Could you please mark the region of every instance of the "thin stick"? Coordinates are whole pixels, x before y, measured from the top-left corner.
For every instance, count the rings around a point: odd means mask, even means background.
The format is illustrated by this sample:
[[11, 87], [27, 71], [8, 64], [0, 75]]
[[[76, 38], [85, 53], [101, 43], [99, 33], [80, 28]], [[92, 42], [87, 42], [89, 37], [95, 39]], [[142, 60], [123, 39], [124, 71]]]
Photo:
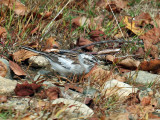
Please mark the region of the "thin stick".
[[[98, 44], [109, 43], [117, 42], [120, 43], [136, 43], [133, 41], [127, 41], [123, 39], [120, 39], [116, 40], [112, 40], [102, 41], [96, 42], [89, 44], [79, 47], [77, 47], [73, 49], [70, 50], [73, 51], [78, 50], [84, 48], [85, 48], [89, 46]], [[143, 44], [143, 42], [137, 42], [138, 43], [141, 44]]]

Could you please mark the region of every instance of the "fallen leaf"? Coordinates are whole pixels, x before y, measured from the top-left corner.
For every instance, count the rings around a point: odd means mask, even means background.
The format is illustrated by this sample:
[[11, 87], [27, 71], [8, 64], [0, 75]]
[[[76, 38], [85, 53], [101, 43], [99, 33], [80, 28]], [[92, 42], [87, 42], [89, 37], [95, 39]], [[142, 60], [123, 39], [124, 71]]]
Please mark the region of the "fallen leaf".
[[[89, 40], [82, 37], [80, 37], [77, 41], [76, 45], [78, 46], [82, 46], [87, 45], [92, 43], [94, 43]], [[90, 45], [92, 46], [89, 46], [83, 49], [86, 50], [92, 51], [94, 46], [95, 45]]]
[[127, 58], [122, 60], [117, 64], [131, 69], [135, 69], [139, 67], [140, 63], [141, 62], [130, 58]]
[[44, 47], [46, 49], [48, 49], [59, 48], [59, 44], [56, 42], [56, 38], [51, 37], [47, 39], [45, 43], [46, 43]]
[[150, 23], [152, 19], [149, 13], [147, 13], [141, 12], [139, 15], [134, 18], [134, 23], [135, 21], [136, 25], [142, 27], [140, 26], [144, 27], [145, 25]]
[[81, 26], [88, 27], [92, 30], [102, 30], [100, 29], [104, 30], [103, 29], [101, 25], [104, 19], [104, 16], [102, 15], [99, 16], [92, 19], [84, 17], [86, 16], [81, 17], [77, 17], [73, 19], [72, 20], [72, 24], [77, 26]]
[[7, 33], [6, 29], [0, 26], [0, 38], [6, 38], [7, 37]]
[[160, 43], [160, 28], [154, 28], [150, 30], [143, 35], [140, 36], [140, 39], [143, 39], [145, 51], [146, 52], [150, 51], [150, 53], [154, 58], [158, 58], [159, 54], [159, 52], [157, 46], [154, 45], [157, 44], [159, 41]]
[[152, 98], [148, 96], [146, 96], [142, 98], [141, 103], [142, 106], [146, 106], [150, 104], [151, 102], [151, 100]]
[[109, 0], [111, 1], [106, 1], [107, 4], [103, 4], [106, 5], [106, 10], [110, 11], [109, 12], [113, 11], [115, 13], [120, 13], [121, 11], [122, 10], [127, 7], [128, 2], [123, 0], [115, 0], [113, 1]]
[[141, 47], [139, 47], [137, 51], [136, 49], [136, 52], [134, 54], [138, 56], [143, 57], [145, 54], [144, 49]]
[[27, 7], [24, 6], [26, 5], [24, 5], [18, 1], [16, 0], [1, 0], [0, 3], [8, 7], [14, 11], [17, 15], [26, 15], [24, 14], [28, 13], [29, 9], [28, 11]]
[[18, 96], [30, 96], [34, 95], [34, 94], [41, 86], [41, 84], [37, 84], [33, 83], [29, 84], [26, 80], [25, 82], [21, 84], [17, 84], [17, 85], [14, 91], [16, 92], [14, 93]]
[[73, 89], [81, 93], [83, 93], [83, 88], [81, 87], [75, 86], [77, 85], [69, 84], [65, 84], [65, 91], [67, 91], [69, 89]]
[[10, 60], [9, 59], [9, 64], [11, 69], [12, 69], [15, 74], [20, 76], [23, 75], [21, 76], [26, 76], [27, 75], [21, 68], [18, 64]]
[[1, 95], [0, 96], [0, 103], [8, 102], [7, 101], [7, 96]]
[[90, 22], [89, 18], [88, 20], [85, 16], [81, 17], [77, 17], [73, 19], [72, 20], [72, 24], [74, 24], [78, 26], [85, 26], [83, 25], [88, 26]]
[[111, 61], [109, 62], [114, 62], [115, 58], [113, 55], [106, 55], [106, 60]]
[[126, 101], [125, 99], [124, 103], [127, 103], [128, 106], [133, 105], [141, 103], [140, 102], [138, 95], [138, 93], [131, 93], [131, 94], [127, 96]]
[[0, 76], [5, 77], [8, 71], [7, 72], [7, 67], [1, 60], [0, 63]]
[[12, 54], [14, 55], [12, 55], [13, 59], [17, 62], [20, 62], [25, 60], [33, 56], [39, 55], [38, 54], [27, 50], [21, 49], [23, 50], [20, 50]]
[[144, 29], [136, 25], [136, 24], [135, 20], [131, 19], [133, 18], [129, 16], [125, 16], [123, 20], [123, 22], [126, 26], [125, 27], [132, 31], [134, 34], [138, 35], [138, 36], [143, 34], [144, 33]]
[[160, 69], [160, 60], [158, 59], [153, 59], [155, 60], [145, 61], [141, 62], [140, 66], [140, 70], [146, 71], [150, 71], [154, 73], [157, 73]]
[[60, 93], [61, 93], [59, 88], [57, 87], [50, 87], [52, 88], [47, 88], [49, 89], [45, 90], [45, 92], [47, 96], [50, 100], [54, 100], [58, 98], [59, 98]]
[[104, 37], [105, 38], [106, 37], [104, 32], [100, 30], [92, 30], [89, 34], [92, 40], [98, 42], [98, 41], [102, 41]]

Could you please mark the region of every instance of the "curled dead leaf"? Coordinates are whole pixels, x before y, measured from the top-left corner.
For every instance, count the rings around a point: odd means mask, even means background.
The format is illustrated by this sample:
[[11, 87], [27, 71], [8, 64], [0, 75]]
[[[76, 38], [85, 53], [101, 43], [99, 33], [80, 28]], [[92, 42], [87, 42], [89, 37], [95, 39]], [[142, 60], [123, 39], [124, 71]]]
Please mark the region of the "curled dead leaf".
[[22, 76], [20, 75], [24, 76], [27, 75], [21, 68], [18, 64], [10, 60], [9, 61], [10, 67], [16, 75]]
[[0, 26], [0, 38], [6, 38], [7, 37], [7, 33], [6, 29]]
[[44, 47], [46, 49], [48, 49], [59, 48], [59, 44], [56, 42], [56, 38], [52, 37], [51, 37], [47, 39], [45, 43], [46, 43]]
[[0, 62], [0, 76], [5, 77], [7, 73], [7, 67], [1, 60]]
[[153, 59], [155, 60], [145, 61], [141, 62], [140, 66], [140, 70], [149, 71], [154, 72], [152, 73], [156, 73], [159, 72], [160, 68], [160, 60], [158, 59]]
[[22, 49], [23, 50], [16, 51], [18, 52], [13, 53], [13, 55], [12, 55], [14, 60], [17, 62], [20, 62], [25, 60], [33, 56], [39, 55], [38, 54], [33, 52]]
[[126, 8], [128, 3], [128, 1], [120, 0], [116, 0], [112, 1], [107, 1], [106, 4], [103, 5], [106, 5], [106, 10], [110, 11], [109, 12], [113, 11], [115, 13], [120, 13], [122, 9]]
[[97, 42], [102, 40], [104, 40], [102, 39], [106, 37], [104, 32], [100, 30], [92, 30], [89, 34], [92, 39], [92, 40]]
[[0, 96], [0, 103], [8, 102], [7, 101], [7, 96], [1, 95]]
[[45, 92], [47, 96], [50, 100], [54, 100], [58, 98], [59, 98], [60, 93], [61, 93], [59, 88], [57, 87], [50, 87], [52, 88], [47, 88], [49, 89], [45, 90]]
[[[80, 37], [77, 41], [76, 45], [78, 46], [82, 46], [87, 45], [92, 43], [94, 43], [89, 40], [82, 37]], [[83, 49], [87, 50], [92, 51], [94, 46], [95, 45], [90, 45], [92, 46], [89, 46]]]
[[72, 24], [74, 24], [78, 26], [83, 26], [84, 25], [88, 26], [90, 22], [90, 20], [83, 16], [84, 17], [77, 17], [73, 19], [72, 20]]
[[130, 58], [125, 58], [127, 59], [124, 59], [117, 64], [120, 65], [121, 65], [131, 69], [135, 69], [139, 67], [140, 63], [141, 62]]
[[143, 39], [144, 44], [145, 52], [150, 52], [150, 53], [154, 58], [158, 58], [159, 54], [158, 47], [154, 44], [158, 44], [156, 43], [160, 42], [160, 28], [154, 28], [150, 30], [143, 35], [140, 36], [140, 39]]
[[37, 84], [33, 83], [29, 84], [26, 80], [25, 82], [21, 84], [17, 84], [17, 85], [14, 91], [16, 92], [14, 93], [18, 96], [30, 96], [34, 95], [34, 94], [41, 86], [41, 84]]
[[83, 88], [81, 87], [75, 86], [77, 85], [69, 84], [65, 84], [65, 91], [67, 91], [69, 89], [73, 89], [81, 93], [83, 93]]
[[25, 5], [21, 3], [19, 2], [21, 1], [13, 0], [4, 0], [0, 1], [0, 3], [8, 7], [13, 10], [14, 10], [14, 12], [18, 15], [26, 15], [24, 14], [28, 13], [29, 9], [28, 11], [27, 7], [25, 7]]

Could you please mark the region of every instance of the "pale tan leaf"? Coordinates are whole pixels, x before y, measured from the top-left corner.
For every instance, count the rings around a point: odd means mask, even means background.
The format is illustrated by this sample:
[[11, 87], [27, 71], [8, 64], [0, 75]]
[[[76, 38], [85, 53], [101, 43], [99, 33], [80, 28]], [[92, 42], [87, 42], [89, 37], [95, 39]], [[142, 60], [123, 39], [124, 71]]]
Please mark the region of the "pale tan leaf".
[[27, 75], [21, 68], [18, 64], [10, 60], [10, 62], [9, 60], [10, 67], [16, 75], [25, 75], [23, 76]]

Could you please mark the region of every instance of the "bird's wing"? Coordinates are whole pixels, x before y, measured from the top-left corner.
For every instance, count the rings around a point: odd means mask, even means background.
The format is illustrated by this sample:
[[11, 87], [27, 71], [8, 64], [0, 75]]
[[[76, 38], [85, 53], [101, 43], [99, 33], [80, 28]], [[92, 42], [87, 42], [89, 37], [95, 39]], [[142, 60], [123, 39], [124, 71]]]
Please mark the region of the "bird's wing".
[[58, 61], [61, 65], [62, 66], [65, 68], [70, 70], [72, 68], [74, 61], [73, 60], [61, 57], [60, 58], [59, 56]]

